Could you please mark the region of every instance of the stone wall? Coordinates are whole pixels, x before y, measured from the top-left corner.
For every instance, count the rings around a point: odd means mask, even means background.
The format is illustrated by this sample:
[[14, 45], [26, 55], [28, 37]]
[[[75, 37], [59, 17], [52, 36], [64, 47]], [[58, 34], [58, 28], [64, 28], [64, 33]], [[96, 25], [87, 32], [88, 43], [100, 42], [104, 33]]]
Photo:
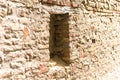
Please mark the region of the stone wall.
[[[119, 63], [120, 62], [119, 59], [120, 55], [119, 54], [120, 45], [119, 41], [120, 37], [119, 34], [120, 23], [119, 18], [120, 20], [119, 13], [119, 2], [118, 0], [114, 1], [110, 0], [83, 0], [85, 1], [81, 2], [79, 10], [79, 14], [76, 14], [77, 20], [74, 24], [78, 24], [77, 27], [74, 27], [74, 30], [78, 30], [79, 35], [72, 38], [77, 40], [71, 43], [74, 48], [72, 48], [74, 53], [74, 58], [76, 54], [77, 55], [76, 58], [78, 57], [79, 58], [75, 60], [73, 64], [70, 65], [76, 70], [73, 70], [73, 77], [76, 79], [76, 77], [78, 77], [77, 79], [89, 80], [108, 80], [108, 79], [108, 78], [103, 78], [107, 73], [111, 73]], [[110, 76], [109, 77], [110, 80], [112, 80], [114, 76], [114, 75]], [[117, 4], [115, 8], [113, 8], [113, 4]], [[109, 5], [108, 8], [104, 7], [108, 5]], [[102, 5], [102, 9], [101, 6], [98, 5], [98, 4]], [[116, 80], [120, 78], [114, 78]], [[77, 65], [76, 67], [74, 66]]]
[[[119, 22], [120, 17], [119, 16], [119, 0], [114, 1], [110, 0], [71, 0], [74, 5], [69, 5], [64, 2], [64, 6], [61, 2], [57, 4], [51, 5], [54, 4], [50, 2], [49, 5], [46, 1], [53, 1], [51, 0], [0, 0], [0, 47], [0, 79], [5, 80], [47, 80], [57, 79], [60, 80], [98, 80], [107, 73], [113, 70], [114, 66], [118, 65], [119, 61], [119, 57], [120, 45], [119, 41], [120, 37]], [[69, 33], [69, 53], [70, 61], [69, 66], [62, 66], [56, 65], [61, 62], [57, 61], [51, 62], [50, 59], [49, 43], [50, 35], [50, 18], [51, 14], [65, 14], [68, 13]], [[79, 5], [75, 5], [77, 2]], [[68, 2], [72, 3], [69, 0]]]

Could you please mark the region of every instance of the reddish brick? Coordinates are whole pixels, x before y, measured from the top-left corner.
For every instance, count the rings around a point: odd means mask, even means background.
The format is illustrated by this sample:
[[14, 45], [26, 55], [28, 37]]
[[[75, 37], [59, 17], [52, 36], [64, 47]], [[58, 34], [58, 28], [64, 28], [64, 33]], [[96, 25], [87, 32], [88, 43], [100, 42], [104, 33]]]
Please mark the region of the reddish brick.
[[27, 27], [25, 27], [23, 31], [24, 32], [24, 36], [27, 37], [29, 35], [29, 31]]
[[96, 10], [97, 9], [93, 8], [93, 14], [96, 14]]
[[72, 3], [72, 7], [77, 8], [78, 6], [78, 4], [76, 3]]
[[93, 31], [96, 29], [94, 28], [96, 27], [92, 26], [89, 28]]
[[52, 3], [52, 0], [47, 0], [47, 3]]
[[71, 2], [66, 2], [66, 6], [71, 6]]
[[84, 58], [87, 57], [87, 54], [80, 54], [80, 58]]
[[40, 74], [44, 73], [49, 71], [49, 68], [48, 67], [41, 64], [39, 66]]

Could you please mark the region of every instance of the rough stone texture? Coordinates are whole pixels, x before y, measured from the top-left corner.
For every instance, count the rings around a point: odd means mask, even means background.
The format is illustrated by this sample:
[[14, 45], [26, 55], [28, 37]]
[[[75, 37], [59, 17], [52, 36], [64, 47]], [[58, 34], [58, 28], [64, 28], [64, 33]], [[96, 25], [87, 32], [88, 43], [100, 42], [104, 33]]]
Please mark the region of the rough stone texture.
[[[114, 0], [116, 1], [110, 0], [71, 0], [72, 2], [69, 0], [12, 0], [0, 0], [0, 80], [114, 80], [118, 80], [120, 79], [119, 75], [120, 69], [116, 70], [120, 65], [120, 53], [119, 55], [120, 49], [120, 19], [119, 14], [120, 0]], [[51, 14], [65, 14], [68, 13], [68, 18], [69, 34], [67, 35], [61, 33], [61, 35], [65, 36], [69, 36], [69, 40], [65, 39], [69, 43], [69, 53], [62, 54], [58, 57], [68, 54], [69, 56], [69, 65], [60, 65], [60, 60], [51, 61], [50, 56], [50, 35], [51, 37], [50, 30], [50, 18]], [[56, 41], [58, 45], [61, 42]], [[65, 30], [58, 31], [55, 32], [60, 32]], [[67, 38], [65, 37], [60, 37], [63, 38]]]

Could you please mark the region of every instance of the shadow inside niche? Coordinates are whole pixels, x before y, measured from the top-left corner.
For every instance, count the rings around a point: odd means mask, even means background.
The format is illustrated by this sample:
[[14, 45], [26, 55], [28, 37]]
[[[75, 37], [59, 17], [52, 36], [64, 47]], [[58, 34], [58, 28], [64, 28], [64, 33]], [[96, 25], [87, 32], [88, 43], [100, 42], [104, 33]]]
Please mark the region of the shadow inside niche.
[[69, 65], [70, 59], [69, 43], [69, 26], [68, 22], [69, 16], [68, 14], [51, 14], [50, 19], [50, 33], [49, 44], [50, 58], [51, 60], [56, 62], [57, 64], [61, 64], [63, 67], [63, 63], [65, 65]]

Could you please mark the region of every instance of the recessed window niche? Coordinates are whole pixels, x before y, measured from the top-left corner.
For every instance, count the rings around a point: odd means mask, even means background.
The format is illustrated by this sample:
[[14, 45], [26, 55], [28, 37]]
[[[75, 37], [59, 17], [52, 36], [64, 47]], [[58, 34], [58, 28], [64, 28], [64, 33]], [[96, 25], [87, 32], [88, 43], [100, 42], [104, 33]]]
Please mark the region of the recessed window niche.
[[[51, 14], [50, 19], [50, 33], [49, 46], [50, 54], [50, 58], [54, 60], [56, 58], [63, 61], [63, 62], [68, 63], [69, 63], [70, 59], [69, 43], [69, 26], [68, 22], [69, 16], [68, 14]], [[58, 64], [60, 62], [56, 60], [55, 60]]]

